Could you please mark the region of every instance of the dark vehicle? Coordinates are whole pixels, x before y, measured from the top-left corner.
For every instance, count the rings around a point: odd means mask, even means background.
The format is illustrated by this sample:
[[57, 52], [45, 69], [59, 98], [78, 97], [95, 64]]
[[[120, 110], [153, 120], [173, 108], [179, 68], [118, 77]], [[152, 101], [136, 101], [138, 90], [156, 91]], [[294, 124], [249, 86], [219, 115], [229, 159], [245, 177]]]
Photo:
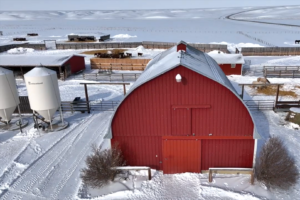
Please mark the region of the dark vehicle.
[[27, 33], [27, 36], [38, 36], [38, 33]]
[[91, 36], [79, 35], [68, 35], [68, 40], [71, 41], [95, 41], [95, 36]]
[[27, 39], [25, 38], [13, 38], [13, 41], [27, 41]]
[[100, 37], [99, 41], [101, 42], [102, 41], [109, 40], [110, 38], [110, 33], [109, 35], [105, 35], [101, 36]]
[[300, 40], [295, 40], [295, 44], [300, 44]]

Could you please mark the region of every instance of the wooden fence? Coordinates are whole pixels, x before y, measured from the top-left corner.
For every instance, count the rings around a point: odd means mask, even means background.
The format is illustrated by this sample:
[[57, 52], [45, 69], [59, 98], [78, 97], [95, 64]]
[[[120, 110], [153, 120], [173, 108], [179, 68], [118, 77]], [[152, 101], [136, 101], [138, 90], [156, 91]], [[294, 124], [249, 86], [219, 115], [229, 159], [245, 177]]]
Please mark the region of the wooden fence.
[[266, 78], [271, 76], [272, 77], [279, 77], [279, 78], [283, 77], [300, 78], [300, 66], [264, 66], [263, 69], [263, 74]]
[[[96, 49], [119, 48], [135, 48], [141, 45], [149, 49], [167, 49], [172, 47], [176, 45], [178, 43], [166, 42], [158, 42], [145, 41], [141, 42], [100, 42], [95, 43], [91, 42], [87, 43], [82, 42], [78, 43], [74, 42], [62, 43], [56, 43], [56, 49]], [[227, 47], [227, 45], [219, 44], [204, 44], [190, 43], [188, 44], [192, 46], [195, 48], [204, 52], [209, 52], [213, 50], [219, 50], [224, 52], [228, 52]], [[23, 43], [25, 44], [14, 44], [4, 45], [0, 46], [0, 52], [3, 52], [9, 50], [9, 49], [19, 47], [32, 48], [36, 50], [46, 50], [46, 46], [45, 43], [33, 44], [27, 43]]]
[[242, 49], [241, 47], [241, 52], [243, 55], [244, 56], [283, 56], [296, 55], [300, 55], [300, 47], [243, 47]]
[[92, 58], [90, 59], [91, 63], [91, 68], [93, 69], [120, 70], [139, 70], [143, 71], [151, 59], [120, 59], [114, 58], [116, 59], [104, 58]]

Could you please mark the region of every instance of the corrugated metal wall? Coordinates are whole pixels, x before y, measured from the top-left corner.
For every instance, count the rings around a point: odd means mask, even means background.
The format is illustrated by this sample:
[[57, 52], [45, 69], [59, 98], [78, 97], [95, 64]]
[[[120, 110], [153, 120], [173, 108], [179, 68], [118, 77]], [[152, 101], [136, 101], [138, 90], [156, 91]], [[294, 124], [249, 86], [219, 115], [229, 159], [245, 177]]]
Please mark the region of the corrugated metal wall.
[[126, 164], [132, 166], [148, 166], [152, 168], [162, 170], [162, 141], [161, 137], [145, 136], [141, 137], [137, 136], [115, 136], [112, 140], [112, 144], [118, 143], [118, 144], [122, 151], [124, 156], [126, 159]]
[[74, 56], [68, 60], [64, 65], [66, 64], [70, 64], [71, 68], [71, 72], [74, 73], [79, 72], [77, 71], [84, 70], [85, 68], [85, 64], [84, 57], [78, 56]]
[[231, 64], [219, 64], [220, 68], [221, 68], [225, 75], [242, 75], [242, 64], [236, 64], [236, 67], [235, 68], [231, 68]]
[[[113, 142], [129, 137], [132, 138], [148, 138], [161, 136], [184, 135], [208, 136], [212, 133], [212, 137], [225, 136], [253, 136], [253, 122], [247, 110], [239, 99], [229, 90], [222, 85], [188, 69], [180, 66], [146, 83], [133, 91], [122, 103], [116, 113], [112, 122]], [[130, 160], [130, 165], [150, 165], [154, 166], [158, 165], [144, 160], [147, 149], [143, 152], [139, 151], [134, 152], [139, 156], [133, 156], [127, 153], [125, 158]], [[147, 146], [155, 146], [157, 152], [161, 151], [162, 146], [156, 145], [157, 141], [145, 139], [139, 143], [122, 140], [130, 146], [138, 149], [137, 145]], [[230, 144], [233, 151], [240, 151], [240, 146], [237, 144], [242, 140], [236, 140], [235, 144]], [[176, 83], [175, 76], [180, 73], [184, 81], [181, 83]], [[195, 105], [210, 105], [212, 108], [196, 108]], [[174, 106], [185, 106], [191, 109], [177, 109], [174, 112]], [[249, 152], [253, 150], [255, 144], [247, 146]], [[235, 162], [234, 155], [230, 161]], [[213, 157], [210, 159], [218, 159]]]
[[239, 167], [252, 168], [253, 156], [254, 140], [202, 140], [202, 170], [208, 170], [209, 167]]

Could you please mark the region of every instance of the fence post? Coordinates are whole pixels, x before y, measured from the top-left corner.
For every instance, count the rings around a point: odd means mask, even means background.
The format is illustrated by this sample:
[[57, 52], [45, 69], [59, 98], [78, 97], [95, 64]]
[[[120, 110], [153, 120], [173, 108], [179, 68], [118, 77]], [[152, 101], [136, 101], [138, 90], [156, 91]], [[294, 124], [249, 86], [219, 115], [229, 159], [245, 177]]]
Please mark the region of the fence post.
[[72, 115], [74, 111], [73, 108], [73, 104], [71, 102], [71, 111]]
[[84, 84], [85, 92], [86, 100], [88, 112], [89, 114], [90, 112], [89, 100], [87, 88], [87, 84]]
[[152, 169], [148, 168], [148, 180], [151, 180], [151, 170]]
[[125, 84], [123, 84], [124, 96], [126, 95], [126, 88]]

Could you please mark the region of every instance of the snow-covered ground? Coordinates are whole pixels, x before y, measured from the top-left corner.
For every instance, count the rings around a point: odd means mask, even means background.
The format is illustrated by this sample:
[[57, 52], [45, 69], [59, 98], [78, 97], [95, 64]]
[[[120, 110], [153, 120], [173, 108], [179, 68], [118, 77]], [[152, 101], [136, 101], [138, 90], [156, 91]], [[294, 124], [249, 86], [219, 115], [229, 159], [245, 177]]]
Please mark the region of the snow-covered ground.
[[[190, 173], [171, 175], [164, 175], [158, 171], [152, 170], [153, 177], [151, 181], [147, 181], [147, 175], [142, 172], [133, 172], [127, 180], [118, 180], [102, 189], [85, 188], [79, 177], [80, 171], [85, 165], [84, 161], [87, 155], [91, 153], [91, 145], [95, 143], [105, 148], [109, 147], [109, 142], [103, 139], [109, 120], [113, 113], [108, 112], [93, 112], [89, 115], [80, 113], [64, 113], [64, 117], [70, 124], [68, 128], [62, 131], [45, 133], [36, 131], [33, 127], [32, 117], [28, 115], [23, 116], [29, 121], [29, 126], [24, 129], [22, 134], [18, 131], [0, 131], [0, 200], [21, 199], [29, 200], [42, 199], [194, 199], [270, 199], [274, 200], [285, 199], [291, 200], [300, 199], [300, 183], [288, 191], [276, 190], [268, 190], [260, 183], [250, 184], [248, 175], [214, 175], [213, 182], [209, 184], [207, 175]], [[110, 33], [114, 41], [139, 41], [143, 40], [173, 42], [184, 40], [188, 42], [215, 43], [227, 43], [230, 50], [245, 46], [262, 46], [249, 38], [237, 32], [241, 31], [280, 46], [292, 46], [295, 38], [299, 33], [298, 28], [231, 21], [225, 18], [227, 15], [254, 8], [218, 8], [212, 9], [120, 11], [48, 11], [38, 12], [28, 11], [24, 12], [0, 11], [0, 29], [4, 34], [0, 39], [0, 44], [5, 44], [11, 41], [13, 37], [24, 36], [29, 32], [37, 32], [40, 36], [28, 38], [30, 42], [40, 42], [45, 39], [55, 39], [59, 42], [65, 41], [69, 33], [84, 34], [95, 34]], [[295, 157], [298, 169], [300, 166], [300, 141], [299, 126], [284, 120], [286, 113], [275, 113], [271, 111], [252, 111], [255, 122], [262, 137], [258, 145], [258, 151], [267, 139], [271, 136], [278, 136], [284, 140], [290, 153]], [[123, 98], [123, 86], [109, 85], [103, 86], [97, 85], [88, 85], [90, 100], [118, 101]], [[267, 65], [274, 65], [299, 66], [300, 56], [274, 57], [255, 57], [249, 56], [244, 58], [251, 61], [250, 70], [256, 71]], [[63, 81], [59, 81], [60, 94], [63, 101], [71, 101], [78, 96], [85, 99], [83, 86], [78, 83], [85, 81], [70, 79]], [[12, 56], [25, 55], [69, 55], [81, 53], [86, 50], [56, 50], [38, 51], [19, 49], [4, 53]], [[300, 79], [280, 78], [270, 78], [271, 83], [284, 83], [282, 90], [293, 90], [299, 97], [281, 97], [282, 100], [299, 100], [300, 92]], [[284, 9], [274, 9], [273, 17], [267, 20], [289, 20], [295, 16], [297, 20], [299, 7], [288, 7]], [[233, 75], [228, 77], [239, 92], [238, 83], [251, 83], [261, 76], [253, 73], [243, 76]], [[146, 58], [151, 58], [163, 50], [128, 49], [133, 52], [143, 51]], [[275, 100], [274, 96], [258, 96], [250, 97], [247, 93], [243, 99]], [[17, 80], [19, 95], [27, 95], [24, 81]], [[85, 58], [88, 73], [96, 72], [89, 69], [89, 60], [91, 56]], [[250, 13], [244, 17], [258, 16], [258, 12]], [[252, 88], [246, 88], [246, 92], [252, 94]], [[132, 86], [128, 84], [127, 91]], [[265, 10], [271, 13], [272, 10]]]
[[299, 9], [300, 11], [300, 6], [298, 5], [294, 5], [296, 6], [291, 6], [273, 7], [261, 9], [254, 9], [251, 11], [243, 12], [239, 14], [233, 16], [232, 18], [236, 19], [251, 20], [255, 20], [264, 22], [283, 23], [291, 24], [296, 25], [300, 25], [300, 14]]
[[[96, 11], [0, 11], [0, 30], [3, 31], [3, 36], [0, 36], [0, 44], [11, 42], [13, 37], [26, 37], [26, 34], [31, 32], [40, 34], [35, 37], [27, 37], [27, 40], [33, 43], [40, 43], [44, 40], [55, 40], [58, 42], [67, 42], [67, 34], [89, 34], [98, 36], [104, 34], [111, 34], [112, 42], [133, 41], [152, 41], [175, 42], [182, 40], [187, 42], [202, 43], [220, 43], [224, 42], [236, 44], [243, 43], [254, 43], [258, 45], [264, 46], [251, 38], [260, 39], [276, 46], [295, 46], [294, 41], [299, 33], [299, 28], [282, 26], [253, 23], [248, 23], [230, 20], [225, 17], [231, 14], [254, 9], [247, 7], [239, 8], [224, 8], [202, 9], [154, 10]], [[279, 17], [286, 14], [297, 17], [299, 12], [299, 7], [294, 8], [288, 7], [284, 11], [275, 13], [274, 16]], [[253, 38], [246, 37], [243, 33], [249, 35]]]

